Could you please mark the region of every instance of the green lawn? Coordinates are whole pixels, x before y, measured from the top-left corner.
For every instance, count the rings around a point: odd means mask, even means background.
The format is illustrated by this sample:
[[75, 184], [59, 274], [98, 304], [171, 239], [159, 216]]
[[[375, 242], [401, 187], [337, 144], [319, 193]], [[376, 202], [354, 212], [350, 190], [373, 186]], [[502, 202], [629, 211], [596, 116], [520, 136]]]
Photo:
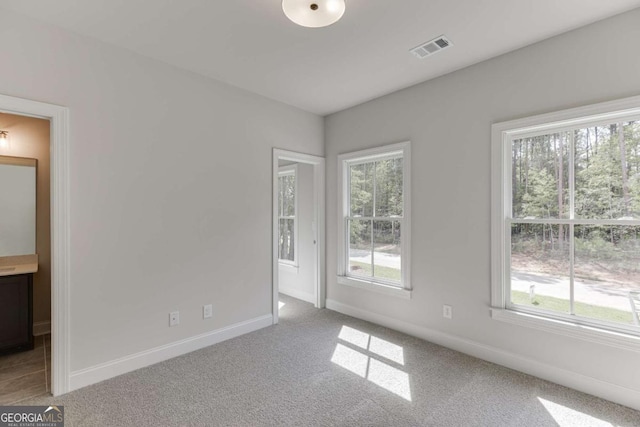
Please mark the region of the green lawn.
[[[588, 318], [615, 322], [629, 324], [633, 323], [632, 315], [630, 311], [628, 312], [612, 308], [591, 305], [575, 301], [574, 304], [576, 315]], [[532, 303], [527, 292], [517, 291], [512, 291], [512, 302], [519, 305], [530, 306], [546, 309], [552, 311], [569, 313], [569, 301], [567, 300], [548, 296], [536, 295]]]
[[[393, 280], [398, 282], [401, 281], [401, 270], [389, 267], [379, 266], [375, 266], [375, 277]], [[370, 276], [372, 268], [370, 264], [352, 261], [350, 261], [350, 267], [359, 267], [358, 273], [362, 274], [364, 276]], [[357, 273], [352, 270], [353, 274], [358, 274]]]

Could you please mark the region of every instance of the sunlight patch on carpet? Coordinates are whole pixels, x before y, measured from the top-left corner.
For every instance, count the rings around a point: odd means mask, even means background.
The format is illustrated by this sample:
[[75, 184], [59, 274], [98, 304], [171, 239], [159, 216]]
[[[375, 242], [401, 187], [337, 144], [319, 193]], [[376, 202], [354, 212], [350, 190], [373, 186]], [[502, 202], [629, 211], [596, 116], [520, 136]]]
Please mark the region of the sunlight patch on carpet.
[[[343, 343], [337, 343], [331, 361], [337, 365], [365, 379], [406, 400], [411, 402], [410, 375], [402, 370], [405, 363], [403, 347], [398, 345], [347, 326], [343, 326], [338, 337]], [[379, 359], [385, 359], [392, 363], [386, 363]], [[392, 364], [398, 365], [398, 367], [392, 366]]]
[[579, 411], [550, 401], [539, 397], [537, 398], [558, 425], [560, 427], [580, 426], [583, 427], [610, 427], [614, 425], [603, 420], [594, 417]]

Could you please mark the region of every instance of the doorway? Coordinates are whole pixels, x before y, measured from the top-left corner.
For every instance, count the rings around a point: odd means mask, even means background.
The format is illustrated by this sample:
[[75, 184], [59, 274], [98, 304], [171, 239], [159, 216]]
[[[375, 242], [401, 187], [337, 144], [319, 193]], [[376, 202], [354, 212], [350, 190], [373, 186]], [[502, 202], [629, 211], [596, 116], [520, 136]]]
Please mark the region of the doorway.
[[[69, 334], [69, 275], [70, 265], [69, 184], [69, 113], [66, 107], [3, 95], [0, 95], [0, 112], [15, 115], [49, 120], [50, 146], [50, 247], [51, 283], [50, 324], [51, 340], [48, 344], [51, 352], [50, 371], [51, 378], [49, 388], [54, 397], [69, 392], [70, 363]], [[41, 323], [40, 327], [49, 328]]]
[[325, 174], [325, 160], [321, 157], [278, 149], [273, 149], [273, 231], [272, 269], [273, 295], [273, 324], [279, 323], [279, 296], [281, 292], [298, 299], [312, 303], [317, 308], [324, 308], [326, 296], [325, 292], [324, 269], [325, 256], [324, 252], [325, 206], [324, 184]]
[[0, 218], [0, 405], [13, 405], [22, 400], [50, 393], [51, 316], [50, 171], [50, 120], [0, 112], [0, 203], [2, 214]]

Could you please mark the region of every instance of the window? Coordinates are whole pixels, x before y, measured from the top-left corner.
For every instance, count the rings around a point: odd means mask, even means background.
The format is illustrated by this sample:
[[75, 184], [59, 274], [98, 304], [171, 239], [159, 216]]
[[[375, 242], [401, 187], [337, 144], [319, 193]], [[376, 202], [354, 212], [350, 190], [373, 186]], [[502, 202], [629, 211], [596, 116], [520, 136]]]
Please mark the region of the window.
[[340, 240], [338, 282], [344, 284], [367, 288], [375, 291], [409, 297], [409, 276], [410, 202], [409, 143], [402, 143], [339, 156], [339, 180], [341, 188], [339, 226]]
[[495, 308], [494, 317], [514, 320], [513, 313], [534, 316], [527, 318], [533, 322], [543, 319], [554, 320], [552, 328], [557, 329], [563, 325], [582, 325], [586, 328], [571, 328], [583, 335], [591, 330], [620, 332], [640, 336], [640, 328], [634, 324], [631, 297], [640, 290], [640, 98], [629, 99], [494, 125], [492, 256], [493, 268], [492, 303]]
[[297, 211], [297, 165], [292, 165], [279, 168], [278, 185], [279, 195], [278, 199], [279, 235], [279, 261], [285, 264], [296, 265], [297, 259], [297, 223], [296, 219]]

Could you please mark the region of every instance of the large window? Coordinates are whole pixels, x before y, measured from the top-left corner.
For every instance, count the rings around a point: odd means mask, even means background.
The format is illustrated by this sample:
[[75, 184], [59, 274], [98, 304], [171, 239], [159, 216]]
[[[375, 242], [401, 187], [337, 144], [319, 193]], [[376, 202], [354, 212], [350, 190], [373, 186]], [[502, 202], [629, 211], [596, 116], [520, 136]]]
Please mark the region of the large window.
[[339, 156], [341, 190], [341, 202], [339, 222], [341, 249], [339, 256], [339, 283], [360, 286], [378, 285], [389, 291], [401, 294], [409, 288], [408, 259], [409, 219], [409, 143], [403, 143]]
[[297, 211], [297, 184], [296, 180], [297, 176], [297, 167], [294, 165], [279, 168], [278, 185], [279, 194], [278, 201], [279, 233], [279, 260], [281, 263], [295, 265], [297, 261], [297, 223], [296, 219]]
[[494, 125], [494, 149], [493, 300], [494, 307], [612, 331], [640, 334], [632, 302], [640, 289], [640, 100], [627, 100]]

